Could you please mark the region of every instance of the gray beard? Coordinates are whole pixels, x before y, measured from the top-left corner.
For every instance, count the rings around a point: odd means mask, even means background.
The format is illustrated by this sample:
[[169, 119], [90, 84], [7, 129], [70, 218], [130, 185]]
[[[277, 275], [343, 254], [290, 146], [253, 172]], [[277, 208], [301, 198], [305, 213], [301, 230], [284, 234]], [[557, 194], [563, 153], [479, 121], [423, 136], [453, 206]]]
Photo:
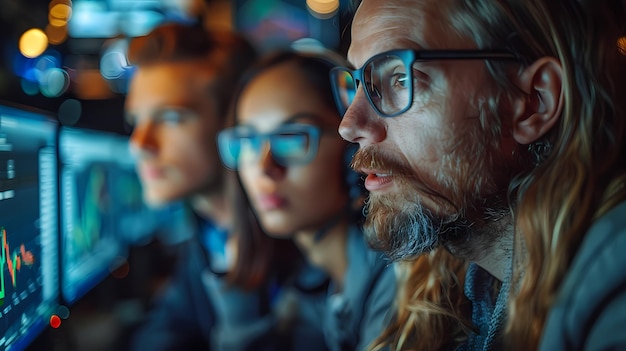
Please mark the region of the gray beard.
[[[508, 214], [508, 209], [504, 208], [496, 210], [489, 209], [484, 211], [485, 215], [479, 229], [475, 223], [462, 216], [457, 216], [451, 219], [444, 219], [437, 216], [418, 202], [413, 202], [406, 204], [399, 209], [382, 201], [376, 201], [374, 206], [369, 199], [364, 209], [366, 216], [364, 227], [364, 233], [370, 247], [385, 254], [393, 261], [411, 260], [440, 246], [444, 246], [454, 255], [461, 258], [474, 260], [479, 258], [493, 243], [495, 238], [500, 234], [496, 231], [491, 230], [490, 222], [497, 221]], [[372, 212], [372, 206], [377, 207]]]
[[[364, 226], [364, 233], [370, 246], [374, 249], [382, 252], [394, 261], [412, 259], [437, 247], [440, 243], [440, 231], [438, 230], [440, 222], [432, 216], [428, 210], [418, 203], [410, 203], [399, 210], [379, 200], [374, 205], [369, 198], [364, 210], [367, 216]], [[372, 210], [373, 206], [377, 207]]]

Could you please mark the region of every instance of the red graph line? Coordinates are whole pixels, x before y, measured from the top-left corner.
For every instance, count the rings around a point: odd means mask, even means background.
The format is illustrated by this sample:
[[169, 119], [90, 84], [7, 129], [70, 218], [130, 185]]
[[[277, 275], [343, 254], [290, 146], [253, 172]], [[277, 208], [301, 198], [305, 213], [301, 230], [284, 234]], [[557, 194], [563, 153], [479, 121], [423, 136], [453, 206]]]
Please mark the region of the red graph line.
[[1, 228], [2, 236], [2, 243], [4, 252], [2, 256], [4, 263], [6, 262], [9, 273], [11, 277], [12, 284], [15, 288], [16, 284], [16, 272], [21, 270], [22, 263], [28, 266], [32, 265], [34, 262], [34, 257], [32, 252], [25, 250], [24, 244], [20, 244], [20, 255], [14, 253], [11, 258], [10, 248], [7, 239], [7, 234], [5, 228]]

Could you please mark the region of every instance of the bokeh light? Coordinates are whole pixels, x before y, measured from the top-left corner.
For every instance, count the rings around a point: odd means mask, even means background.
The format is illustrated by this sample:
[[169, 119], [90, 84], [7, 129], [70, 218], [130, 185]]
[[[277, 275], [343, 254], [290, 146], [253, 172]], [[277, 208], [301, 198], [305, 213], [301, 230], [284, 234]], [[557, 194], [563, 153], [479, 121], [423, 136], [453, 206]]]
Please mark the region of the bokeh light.
[[58, 3], [51, 6], [49, 13], [49, 22], [50, 24], [58, 27], [66, 25], [71, 17], [72, 12], [72, 8], [67, 4], [62, 3]]
[[128, 41], [119, 39], [121, 40], [116, 40], [108, 45], [101, 57], [100, 62], [100, 72], [104, 79], [111, 80], [121, 78], [128, 74], [130, 67], [127, 57]]
[[625, 36], [618, 38], [617, 45], [619, 50], [622, 55], [626, 55], [626, 36]]
[[57, 315], [62, 319], [68, 319], [70, 315], [70, 311], [68, 307], [64, 305], [61, 305], [57, 307]]
[[76, 124], [80, 120], [82, 113], [82, 106], [79, 100], [73, 99], [67, 99], [60, 104], [58, 111], [58, 118], [61, 124], [71, 126]]
[[54, 57], [47, 55], [41, 55], [35, 62], [34, 68], [32, 72], [36, 81], [41, 85], [45, 84], [46, 79], [47, 79], [46, 75], [49, 70], [57, 67], [57, 63], [55, 61]]
[[60, 26], [55, 26], [49, 23], [46, 27], [45, 32], [48, 38], [50, 44], [57, 45], [62, 43], [66, 41], [68, 36], [67, 27], [66, 25]]
[[21, 35], [19, 42], [19, 49], [22, 54], [26, 57], [33, 58], [37, 57], [43, 53], [46, 49], [48, 45], [48, 39], [46, 35], [42, 30], [37, 28], [33, 28], [28, 30]]
[[18, 77], [22, 78], [21, 83], [22, 90], [28, 95], [35, 95], [40, 92], [45, 96], [50, 97], [56, 97], [63, 93], [69, 88], [70, 80], [69, 74], [65, 70], [61, 68], [62, 55], [58, 50], [50, 49], [35, 58], [28, 58], [16, 52], [13, 58], [13, 70]]
[[339, 7], [339, 0], [306, 0], [307, 7], [313, 16], [320, 18], [325, 19], [332, 17], [337, 11]]
[[50, 319], [50, 326], [55, 329], [59, 328], [61, 324], [61, 319], [60, 317], [56, 315], [52, 315]]
[[23, 78], [20, 80], [20, 84], [23, 92], [28, 95], [31, 96], [37, 95], [39, 92], [39, 86], [38, 82]]
[[118, 279], [122, 279], [128, 276], [130, 269], [130, 267], [128, 262], [125, 257], [117, 256], [114, 260], [110, 267], [110, 271], [112, 276]]
[[51, 68], [44, 71], [41, 78], [39, 81], [40, 85], [40, 89], [43, 95], [47, 97], [57, 97], [66, 92], [69, 86], [70, 82], [69, 74], [64, 70], [60, 68]]

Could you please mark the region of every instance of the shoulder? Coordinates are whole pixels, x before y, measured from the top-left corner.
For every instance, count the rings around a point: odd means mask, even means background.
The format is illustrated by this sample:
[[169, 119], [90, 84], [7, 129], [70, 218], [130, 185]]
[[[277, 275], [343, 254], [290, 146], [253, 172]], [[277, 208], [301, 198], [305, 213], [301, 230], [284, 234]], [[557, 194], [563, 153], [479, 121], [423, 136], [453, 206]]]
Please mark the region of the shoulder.
[[604, 290], [616, 288], [626, 280], [626, 224], [626, 201], [596, 221], [587, 232], [569, 269], [561, 288], [564, 294], [569, 291], [572, 299], [579, 299], [585, 297], [591, 292], [593, 297]]
[[[349, 237], [348, 252], [349, 265], [345, 285], [352, 284], [356, 286], [361, 286], [360, 289], [364, 291], [369, 291], [368, 295], [389, 295], [391, 299], [395, 295], [396, 279], [395, 264], [382, 253], [374, 250], [368, 246], [364, 237], [359, 228], [353, 228], [350, 233]], [[380, 286], [384, 286], [381, 290]]]
[[355, 290], [354, 295], [361, 295], [361, 299], [366, 309], [372, 309], [374, 310], [385, 309], [392, 303], [396, 293], [396, 279], [395, 264], [382, 253], [371, 249], [367, 244], [360, 229], [354, 228], [350, 233], [348, 246], [349, 264], [345, 285], [347, 290]]
[[370, 274], [375, 274], [380, 271], [393, 270], [392, 265], [392, 261], [386, 257], [383, 253], [371, 249], [367, 243], [362, 230], [356, 226], [350, 228], [348, 239], [348, 256], [351, 265], [355, 262], [362, 266], [362, 270], [370, 272]]
[[[614, 328], [626, 326], [626, 203], [622, 203], [597, 221], [593, 225], [587, 233], [564, 279], [556, 300], [550, 312], [544, 331], [544, 344], [555, 338], [570, 344], [566, 348], [573, 348], [573, 345], [594, 349], [593, 344], [614, 342], [614, 337], [623, 333]], [[620, 337], [622, 342], [626, 345], [626, 337]]]

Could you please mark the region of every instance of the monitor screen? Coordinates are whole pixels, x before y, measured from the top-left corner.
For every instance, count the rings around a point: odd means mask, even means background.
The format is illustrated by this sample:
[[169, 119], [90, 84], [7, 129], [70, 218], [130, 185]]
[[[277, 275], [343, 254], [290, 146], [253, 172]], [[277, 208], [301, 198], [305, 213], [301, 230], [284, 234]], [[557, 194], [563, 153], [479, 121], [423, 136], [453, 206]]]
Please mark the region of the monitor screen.
[[57, 158], [56, 140], [58, 127], [56, 122], [43, 114], [19, 108], [0, 106], [0, 267], [0, 350], [22, 350], [49, 325], [50, 318], [56, 311], [59, 301], [58, 261]]
[[110, 183], [110, 200], [113, 204], [112, 209], [112, 217], [116, 219], [115, 228], [121, 241], [127, 245], [137, 245], [152, 239], [158, 229], [163, 226], [163, 221], [169, 221], [169, 209], [173, 205], [165, 205], [157, 207], [150, 207], [145, 204], [142, 195], [142, 188], [136, 169], [136, 163], [134, 158], [129, 155], [128, 142], [126, 138], [117, 153], [116, 163], [109, 167], [110, 178], [116, 180]]
[[126, 211], [130, 211], [141, 206], [141, 192], [128, 169], [131, 157], [128, 147], [128, 137], [112, 133], [91, 130], [62, 127], [59, 133], [60, 182], [61, 194], [61, 229], [62, 261], [61, 288], [63, 300], [70, 305], [103, 280], [127, 254], [128, 248], [125, 239], [120, 231], [121, 216]]

